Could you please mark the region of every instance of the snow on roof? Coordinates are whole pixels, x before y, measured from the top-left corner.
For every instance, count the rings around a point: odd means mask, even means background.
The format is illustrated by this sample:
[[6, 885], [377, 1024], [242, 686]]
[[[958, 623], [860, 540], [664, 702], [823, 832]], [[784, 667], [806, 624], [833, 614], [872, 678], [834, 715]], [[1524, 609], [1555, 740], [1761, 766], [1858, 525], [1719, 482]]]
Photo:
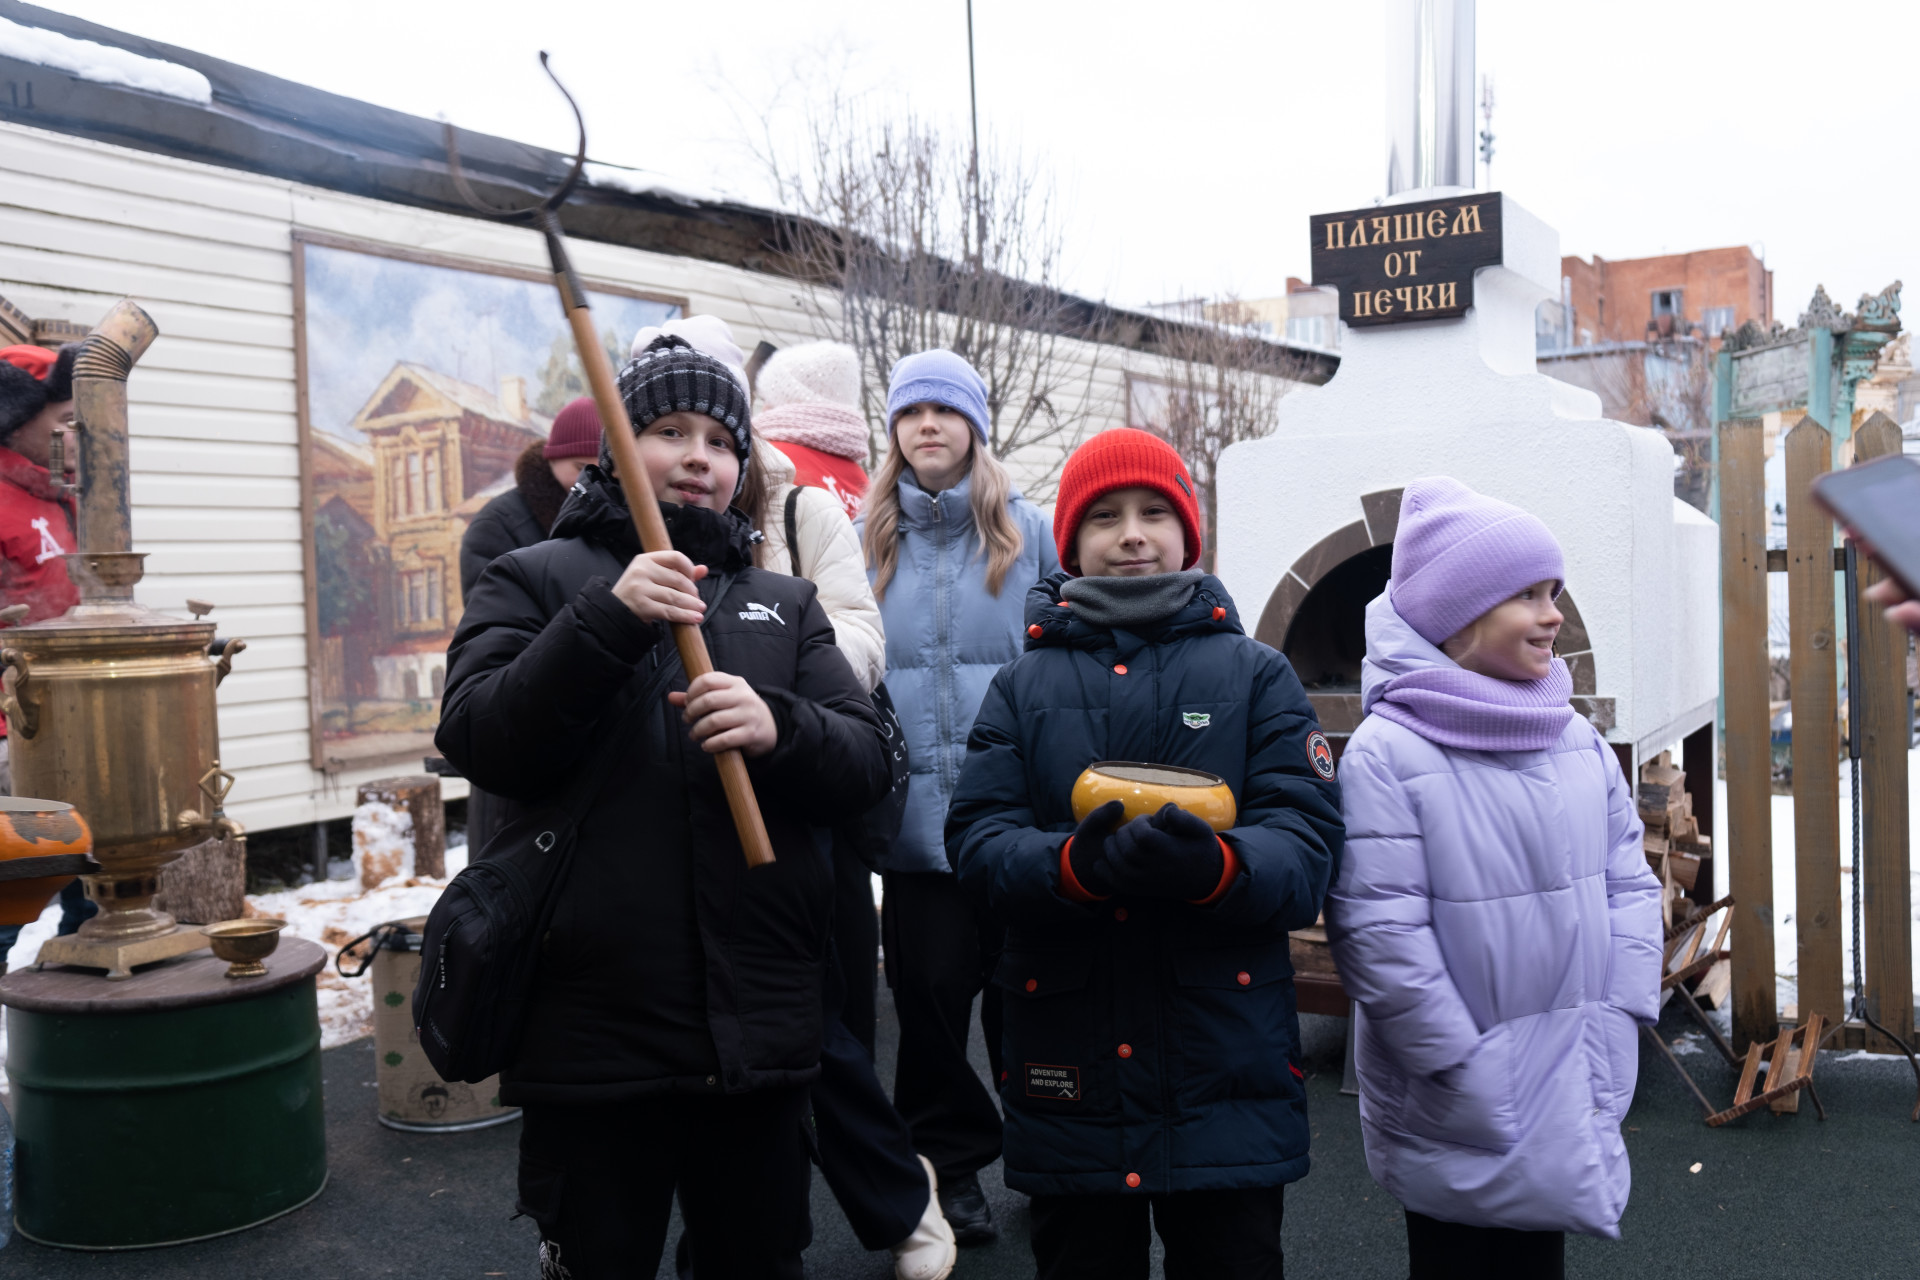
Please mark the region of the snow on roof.
[[609, 188], [636, 195], [660, 197], [689, 205], [729, 202], [731, 198], [711, 189], [671, 180], [649, 170], [589, 161], [584, 168], [584, 175], [588, 183], [596, 187]]
[[212, 104], [212, 89], [208, 78], [199, 71], [174, 63], [135, 54], [126, 50], [0, 19], [0, 55], [71, 74], [83, 80], [141, 90], [204, 105]]

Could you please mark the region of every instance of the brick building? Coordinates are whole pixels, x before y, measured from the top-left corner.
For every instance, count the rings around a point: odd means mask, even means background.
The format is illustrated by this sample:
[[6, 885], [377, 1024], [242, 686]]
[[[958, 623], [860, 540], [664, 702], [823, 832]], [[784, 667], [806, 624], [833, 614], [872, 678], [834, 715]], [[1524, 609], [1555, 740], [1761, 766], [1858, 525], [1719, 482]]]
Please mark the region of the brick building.
[[1745, 245], [1626, 260], [1607, 260], [1596, 255], [1591, 262], [1569, 255], [1561, 260], [1572, 316], [1565, 324], [1565, 347], [1683, 336], [1695, 331], [1710, 341], [1752, 319], [1767, 327], [1773, 320], [1772, 272]]

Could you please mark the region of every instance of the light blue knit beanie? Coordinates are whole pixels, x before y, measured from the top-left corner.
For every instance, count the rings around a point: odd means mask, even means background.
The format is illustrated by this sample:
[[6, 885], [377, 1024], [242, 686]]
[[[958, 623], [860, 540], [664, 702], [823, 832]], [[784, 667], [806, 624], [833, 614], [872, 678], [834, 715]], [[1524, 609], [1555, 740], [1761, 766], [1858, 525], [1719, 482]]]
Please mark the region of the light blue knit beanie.
[[934, 349], [903, 357], [891, 369], [887, 406], [889, 432], [901, 412], [913, 404], [934, 403], [951, 409], [966, 417], [984, 443], [988, 437], [987, 387], [981, 377], [964, 359], [947, 349]]

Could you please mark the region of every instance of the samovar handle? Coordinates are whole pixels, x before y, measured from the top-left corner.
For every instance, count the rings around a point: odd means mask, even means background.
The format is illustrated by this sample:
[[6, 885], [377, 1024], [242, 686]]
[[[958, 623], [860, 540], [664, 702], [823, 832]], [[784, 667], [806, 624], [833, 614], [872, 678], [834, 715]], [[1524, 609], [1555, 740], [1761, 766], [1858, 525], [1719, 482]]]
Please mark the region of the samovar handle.
[[244, 639], [232, 638], [222, 641], [213, 642], [218, 646], [218, 660], [216, 664], [216, 688], [230, 673], [234, 656], [247, 649], [247, 643]]
[[23, 737], [30, 739], [37, 734], [39, 706], [28, 696], [31, 676], [28, 659], [25, 653], [10, 647], [0, 651], [0, 664], [6, 668], [4, 677], [0, 679], [0, 712], [4, 712], [10, 732], [17, 732]]

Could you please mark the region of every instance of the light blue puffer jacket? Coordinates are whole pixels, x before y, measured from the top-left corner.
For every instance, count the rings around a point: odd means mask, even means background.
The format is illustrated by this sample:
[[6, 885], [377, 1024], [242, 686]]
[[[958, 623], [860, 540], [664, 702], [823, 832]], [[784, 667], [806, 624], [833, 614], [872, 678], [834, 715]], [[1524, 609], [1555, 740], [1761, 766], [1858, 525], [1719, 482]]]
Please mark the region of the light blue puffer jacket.
[[999, 668], [1022, 653], [1025, 636], [1025, 598], [1029, 587], [1059, 569], [1049, 519], [1015, 489], [1009, 493], [1009, 513], [1024, 543], [997, 597], [986, 590], [984, 557], [969, 505], [970, 481], [933, 496], [920, 488], [908, 474], [897, 485], [901, 509], [897, 568], [880, 605], [886, 636], [886, 683], [905, 731], [912, 771], [901, 833], [885, 869], [897, 872], [951, 872], [943, 836], [947, 810], [965, 756], [967, 738], [989, 685]]
[[[1638, 1062], [1637, 1027], [1658, 1017], [1661, 955], [1660, 888], [1642, 852], [1642, 826], [1616, 756], [1579, 715], [1545, 751], [1484, 752], [1443, 748], [1395, 721], [1369, 714], [1339, 761], [1346, 849], [1326, 910], [1332, 950], [1346, 989], [1356, 1001], [1360, 1109], [1369, 1172], [1406, 1207], [1446, 1222], [1617, 1237], [1631, 1177], [1619, 1126], [1634, 1094]], [[1404, 623], [1381, 596], [1368, 609], [1363, 701], [1370, 710], [1383, 684], [1405, 671], [1452, 662]]]

